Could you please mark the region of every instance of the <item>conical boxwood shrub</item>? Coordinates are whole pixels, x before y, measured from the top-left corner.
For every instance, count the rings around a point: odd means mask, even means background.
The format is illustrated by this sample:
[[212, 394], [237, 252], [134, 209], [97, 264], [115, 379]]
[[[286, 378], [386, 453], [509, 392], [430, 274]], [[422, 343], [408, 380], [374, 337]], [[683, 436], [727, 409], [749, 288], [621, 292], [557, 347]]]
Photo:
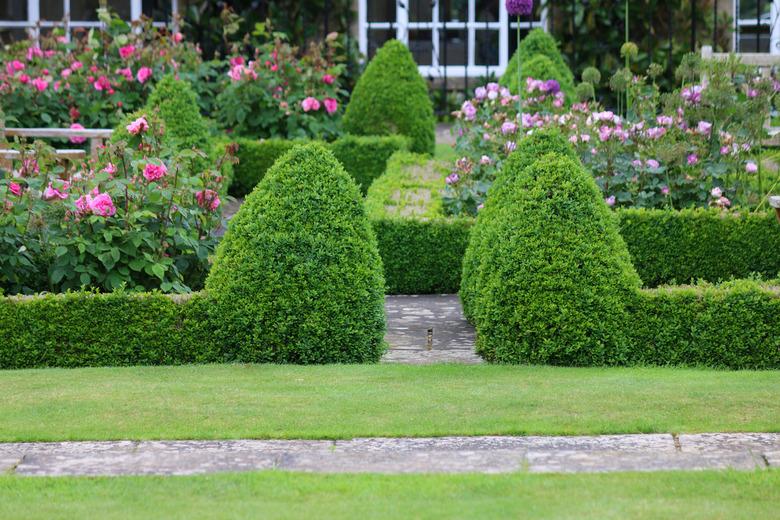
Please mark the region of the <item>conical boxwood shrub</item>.
[[213, 340], [221, 345], [224, 359], [248, 362], [304, 363], [349, 363], [378, 361], [383, 351], [384, 319], [384, 278], [375, 236], [365, 214], [359, 189], [330, 151], [317, 143], [295, 146], [274, 164], [246, 200], [232, 221], [217, 251], [216, 258], [206, 283], [206, 291], [211, 300], [210, 319], [216, 332]]
[[552, 128], [546, 128], [537, 131], [519, 141], [517, 148], [507, 159], [488, 192], [484, 207], [479, 212], [475, 223], [471, 230], [468, 244], [462, 263], [461, 285], [459, 294], [463, 305], [464, 314], [469, 321], [475, 322], [475, 299], [479, 293], [482, 274], [480, 264], [486, 244], [484, 240], [484, 229], [487, 222], [491, 221], [503, 206], [504, 199], [502, 187], [516, 179], [517, 173], [523, 171], [540, 157], [550, 153], [555, 153], [577, 160], [577, 153], [559, 130]]
[[200, 114], [196, 94], [187, 81], [177, 79], [172, 75], [166, 75], [157, 83], [143, 108], [128, 116], [115, 130], [112, 140], [116, 142], [121, 139], [127, 140], [129, 136], [126, 130], [126, 125], [141, 116], [153, 113], [157, 113], [165, 125], [165, 146], [170, 148], [173, 152], [194, 147], [205, 152], [209, 152], [209, 133], [206, 121]]
[[411, 53], [404, 44], [396, 40], [390, 40], [380, 48], [356, 84], [343, 119], [343, 126], [348, 133], [362, 135], [383, 135], [398, 134], [410, 137], [410, 150], [414, 152], [432, 154], [435, 146], [435, 121], [426, 83], [419, 73]]
[[[574, 76], [559, 50], [556, 39], [542, 29], [536, 28], [531, 31], [521, 42], [518, 48], [508, 62], [504, 73], [500, 78], [499, 83], [514, 92], [512, 85], [516, 88], [517, 78], [517, 67], [518, 55], [521, 60], [521, 73], [526, 77], [530, 76], [541, 80], [554, 79], [558, 80], [563, 90], [568, 94], [573, 91], [574, 83]], [[551, 61], [554, 68], [549, 77], [537, 77], [532, 73], [541, 74], [541, 64], [537, 63], [533, 66], [533, 70], [526, 73], [523, 69], [535, 56], [543, 55]]]
[[483, 281], [477, 301], [476, 324], [478, 353], [490, 362], [509, 363], [540, 363], [562, 365], [600, 365], [626, 363], [628, 314], [626, 309], [637, 295], [641, 282], [635, 271], [611, 210], [607, 207], [595, 182], [578, 161], [549, 153], [539, 159], [503, 187], [506, 209], [485, 223], [484, 238], [487, 244], [482, 259]]

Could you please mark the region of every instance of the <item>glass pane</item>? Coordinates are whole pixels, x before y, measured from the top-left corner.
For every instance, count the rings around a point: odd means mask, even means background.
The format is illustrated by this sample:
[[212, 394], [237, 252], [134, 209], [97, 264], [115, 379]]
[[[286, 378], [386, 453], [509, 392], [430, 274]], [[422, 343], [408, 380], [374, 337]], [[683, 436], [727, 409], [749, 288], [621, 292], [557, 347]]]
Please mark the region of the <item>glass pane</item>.
[[48, 1], [42, 1], [39, 6], [40, 17], [42, 20], [55, 21], [59, 21], [64, 18], [63, 1], [61, 0], [52, 0]]
[[[100, 6], [100, 0], [71, 0], [71, 20], [82, 21], [97, 21], [97, 10]], [[116, 12], [119, 17], [125, 20], [130, 20], [130, 0], [108, 0], [107, 5], [112, 11]], [[43, 10], [43, 1], [41, 5]]]
[[771, 6], [773, 0], [741, 0], [739, 3], [740, 18], [747, 19], [753, 19], [757, 18], [759, 12], [761, 17], [768, 19], [770, 14]]
[[466, 30], [452, 30], [448, 29], [439, 31], [440, 37], [439, 62], [442, 65], [466, 65], [468, 62], [468, 42]]
[[371, 59], [375, 55], [377, 50], [387, 41], [395, 38], [395, 29], [368, 29], [368, 59]]
[[440, 21], [457, 21], [464, 22], [468, 21], [468, 0], [440, 0]]
[[143, 0], [142, 5], [142, 14], [156, 21], [162, 21], [166, 22], [170, 20], [172, 10], [172, 6], [170, 0]]
[[0, 18], [13, 21], [23, 21], [27, 20], [27, 0], [8, 0], [0, 2]]
[[770, 36], [766, 31], [758, 32], [755, 29], [746, 31], [743, 29], [740, 33], [738, 43], [738, 52], [751, 52], [768, 53], [770, 48]]
[[428, 30], [409, 30], [409, 48], [412, 53], [415, 60], [418, 65], [432, 65], [432, 31]]
[[409, 2], [409, 13], [408, 18], [410, 22], [428, 22], [432, 21], [432, 4], [431, 0], [405, 0]]
[[475, 0], [475, 9], [476, 21], [481, 22], [494, 22], [498, 21], [499, 13], [499, 0]]
[[368, 22], [392, 22], [396, 21], [396, 4], [394, 0], [367, 0], [367, 18]]
[[480, 65], [499, 65], [499, 32], [496, 30], [477, 30], [475, 33], [475, 64]]

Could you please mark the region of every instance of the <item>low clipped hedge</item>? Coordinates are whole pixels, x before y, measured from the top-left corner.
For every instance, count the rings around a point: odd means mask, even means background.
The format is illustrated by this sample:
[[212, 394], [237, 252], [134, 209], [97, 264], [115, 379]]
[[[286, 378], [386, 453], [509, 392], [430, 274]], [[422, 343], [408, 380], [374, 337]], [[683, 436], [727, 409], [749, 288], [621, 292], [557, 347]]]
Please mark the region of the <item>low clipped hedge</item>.
[[245, 362], [312, 363], [349, 363], [378, 361], [384, 351], [384, 280], [375, 237], [368, 220], [358, 187], [331, 152], [319, 143], [295, 146], [278, 160], [248, 197], [233, 219], [218, 249], [206, 286], [210, 301], [208, 312], [213, 331], [209, 340], [217, 343], [226, 357]]
[[207, 301], [201, 294], [173, 297], [157, 293], [138, 294], [121, 292], [102, 294], [75, 292], [66, 294], [31, 296], [16, 296], [0, 298], [0, 332], [4, 340], [0, 343], [0, 368], [72, 367], [175, 364], [224, 361], [218, 357], [209, 338], [206, 316]]
[[780, 369], [780, 293], [777, 286], [771, 287], [748, 280], [739, 280], [719, 285], [665, 287], [639, 291], [631, 309], [632, 320], [629, 329], [631, 346], [627, 360], [628, 364], [703, 366], [736, 369]]
[[[394, 152], [408, 149], [408, 139], [398, 135], [382, 136], [358, 136], [346, 135], [331, 143], [324, 143], [342, 164], [346, 170], [357, 182], [364, 195], [371, 183], [385, 171], [385, 165], [388, 159]], [[238, 197], [247, 195], [258, 184], [275, 161], [296, 145], [307, 143], [303, 140], [288, 140], [278, 139], [256, 140], [245, 138], [238, 138], [234, 140], [239, 146], [237, 154], [240, 163], [233, 166], [233, 176], [229, 193]]]

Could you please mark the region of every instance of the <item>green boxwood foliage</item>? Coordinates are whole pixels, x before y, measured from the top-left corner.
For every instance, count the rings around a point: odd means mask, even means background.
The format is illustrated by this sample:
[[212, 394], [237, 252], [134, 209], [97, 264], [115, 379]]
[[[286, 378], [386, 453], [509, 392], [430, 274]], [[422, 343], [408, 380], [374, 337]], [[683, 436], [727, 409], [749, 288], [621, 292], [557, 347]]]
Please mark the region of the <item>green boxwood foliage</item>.
[[708, 285], [692, 287], [688, 286], [668, 287], [640, 291], [633, 304], [631, 325], [628, 329], [632, 346], [627, 360], [632, 364], [677, 365], [700, 366], [739, 369], [780, 369], [780, 295], [776, 286], [771, 288], [749, 280], [740, 280], [716, 286]]
[[77, 292], [55, 295], [0, 297], [0, 332], [4, 340], [0, 343], [0, 368], [70, 367], [173, 364], [220, 361], [209, 338], [206, 316], [207, 301], [201, 294], [173, 297], [157, 293], [138, 294], [121, 292], [102, 294]]
[[[510, 88], [511, 92], [516, 92], [518, 55], [521, 61], [521, 74], [524, 78], [530, 76], [540, 80], [553, 79], [558, 80], [567, 96], [573, 93], [574, 85], [574, 76], [564, 59], [558, 48], [558, 44], [553, 37], [538, 27], [532, 30], [521, 42], [518, 48], [510, 59], [504, 73], [499, 80], [500, 85]], [[534, 72], [540, 75], [543, 71], [541, 63], [531, 64], [531, 60], [540, 55], [549, 59], [553, 67], [550, 71], [551, 77], [537, 77], [533, 74], [524, 70], [529, 64], [535, 68]]]
[[365, 195], [373, 181], [385, 172], [387, 160], [397, 151], [408, 149], [408, 139], [400, 135], [382, 136], [362, 136], [346, 135], [327, 145], [331, 151], [357, 183], [361, 191]]
[[186, 81], [177, 79], [171, 75], [167, 75], [157, 84], [151, 93], [144, 107], [125, 118], [117, 127], [112, 138], [114, 142], [128, 139], [129, 135], [125, 126], [142, 115], [157, 112], [165, 125], [165, 132], [166, 146], [175, 151], [194, 147], [206, 152], [210, 150], [209, 130], [206, 120], [200, 115], [197, 97], [190, 84]]
[[215, 331], [212, 340], [218, 343], [228, 358], [246, 362], [345, 363], [378, 361], [384, 349], [384, 280], [375, 237], [365, 213], [357, 185], [331, 153], [321, 144], [298, 145], [278, 160], [246, 200], [232, 221], [218, 249], [215, 261], [206, 283], [206, 290], [212, 302], [209, 311]]
[[[535, 132], [520, 141], [516, 151], [512, 153], [490, 188], [485, 206], [478, 214], [463, 258], [460, 294], [465, 316], [473, 323], [477, 296], [481, 290], [482, 277], [481, 262], [486, 255], [486, 251], [491, 245], [485, 242], [485, 228], [495, 217], [496, 212], [500, 211], [503, 187], [511, 185], [518, 173], [523, 171], [540, 157], [550, 153], [555, 153], [576, 160], [577, 156], [575, 150], [558, 130], [550, 128]], [[493, 199], [497, 199], [494, 204]]]
[[425, 80], [421, 77], [411, 54], [404, 44], [396, 40], [390, 40], [380, 48], [358, 81], [353, 92], [343, 120], [343, 126], [348, 133], [362, 135], [377, 135], [400, 134], [410, 137], [410, 149], [415, 152], [433, 154], [435, 144], [435, 122], [432, 105]]
[[621, 233], [629, 248], [634, 264], [646, 286], [653, 287], [663, 284], [688, 283], [701, 279], [713, 282], [735, 278], [746, 278], [755, 274], [768, 278], [775, 278], [780, 272], [780, 227], [773, 212], [728, 214], [712, 209], [689, 209], [678, 211], [632, 209], [619, 211]]
[[[632, 265], [625, 245], [618, 232], [617, 223], [593, 179], [576, 160], [554, 154], [547, 154], [522, 171], [506, 171], [514, 178], [507, 182], [491, 203], [499, 205], [485, 225], [483, 240], [486, 245], [481, 262], [484, 277], [476, 303], [477, 351], [488, 361], [506, 363], [538, 363], [572, 365], [622, 364], [626, 360], [628, 315], [626, 305], [634, 297], [641, 282]], [[515, 168], [508, 160], [505, 169]]]
[[[395, 135], [387, 136], [358, 136], [346, 135], [331, 143], [325, 144], [343, 165], [348, 173], [355, 179], [364, 194], [374, 179], [384, 173], [387, 160], [396, 151], [408, 149], [408, 140], [404, 137]], [[231, 194], [238, 197], [248, 194], [259, 182], [275, 161], [295, 145], [308, 142], [303, 140], [266, 139], [261, 141], [244, 138], [234, 139], [239, 145], [238, 153], [239, 163], [233, 166], [233, 178], [230, 189]]]

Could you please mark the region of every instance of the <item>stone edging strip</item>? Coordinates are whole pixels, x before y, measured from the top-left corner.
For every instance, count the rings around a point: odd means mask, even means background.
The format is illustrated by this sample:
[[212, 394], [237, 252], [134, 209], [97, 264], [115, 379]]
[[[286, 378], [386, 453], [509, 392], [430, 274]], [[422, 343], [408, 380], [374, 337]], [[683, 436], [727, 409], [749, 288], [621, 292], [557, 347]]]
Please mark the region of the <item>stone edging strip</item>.
[[646, 434], [563, 437], [509, 437], [361, 438], [341, 441], [275, 440], [176, 441], [121, 441], [30, 443], [0, 443], [0, 471], [18, 475], [43, 476], [186, 475], [228, 471], [249, 471], [273, 469], [331, 473], [501, 473], [521, 471], [540, 472], [597, 472], [726, 469], [752, 470], [780, 466], [780, 433], [706, 433], [688, 435]]

